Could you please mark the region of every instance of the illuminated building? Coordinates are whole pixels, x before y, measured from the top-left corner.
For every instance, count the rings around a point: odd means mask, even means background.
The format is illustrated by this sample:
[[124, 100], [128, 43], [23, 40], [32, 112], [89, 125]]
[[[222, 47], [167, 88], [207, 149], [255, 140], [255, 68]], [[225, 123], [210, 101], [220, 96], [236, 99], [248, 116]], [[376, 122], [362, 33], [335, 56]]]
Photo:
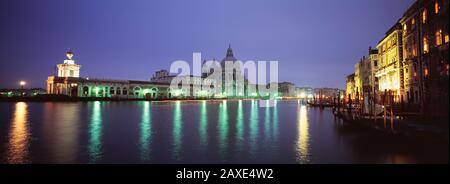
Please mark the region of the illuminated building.
[[378, 94], [378, 81], [375, 75], [378, 68], [378, 50], [376, 49], [369, 48], [368, 56], [363, 56], [358, 63], [355, 64], [355, 87], [361, 99], [364, 103], [365, 108], [363, 109], [368, 110], [369, 100], [373, 100], [374, 94]]
[[70, 49], [66, 54], [67, 59], [66, 60], [65, 59], [63, 64], [58, 64], [57, 67], [58, 77], [75, 77], [75, 78], [79, 77], [80, 73], [80, 68], [81, 66], [77, 64], [74, 63], [76, 62], [72, 59], [73, 57], [73, 53]]
[[340, 95], [343, 97], [344, 93], [345, 94], [343, 90], [336, 88], [314, 88], [313, 91], [313, 96], [314, 94], [317, 98], [320, 95], [321, 98], [326, 99], [332, 100], [332, 98], [337, 97]]
[[377, 46], [378, 50], [379, 65], [375, 75], [378, 79], [379, 85], [378, 89], [380, 94], [384, 93], [386, 91], [391, 91], [394, 96], [394, 101], [399, 102], [403, 101], [403, 96], [402, 96], [404, 88], [403, 75], [402, 35], [401, 27], [399, 23], [396, 23], [386, 34], [386, 36], [379, 42]]
[[354, 89], [355, 89], [354, 93], [356, 93], [353, 95], [357, 95], [361, 96], [362, 86], [362, 81], [360, 75], [361, 75], [360, 72], [360, 64], [359, 62], [354, 65]]
[[[238, 97], [242, 96], [246, 96], [246, 90], [245, 86], [247, 86], [248, 82], [245, 78], [243, 74], [242, 67], [243, 66], [239, 65], [238, 61], [234, 56], [231, 46], [229, 46], [227, 50], [226, 56], [222, 59], [221, 63], [222, 71], [222, 80], [221, 84], [219, 81], [218, 85], [219, 88], [222, 87], [222, 92], [225, 93], [231, 89], [233, 94], [230, 96], [234, 96]], [[232, 73], [228, 73], [225, 68], [226, 68], [226, 62], [229, 62], [235, 65], [235, 68], [234, 68]], [[239, 88], [244, 88], [244, 93], [240, 93], [238, 89]], [[231, 83], [226, 83], [226, 81], [231, 79]], [[245, 85], [243, 86], [237, 86], [241, 84]]]
[[[247, 96], [256, 97], [260, 94], [257, 92], [251, 94], [241, 93], [224, 95], [216, 92], [216, 85], [226, 85], [223, 77], [222, 82], [218, 82], [213, 79], [207, 79], [207, 73], [201, 76], [185, 75], [187, 76], [170, 75], [167, 70], [163, 70], [157, 71], [153, 77], [148, 81], [126, 80], [100, 79], [80, 77], [80, 66], [72, 59], [74, 54], [71, 50], [66, 53], [67, 58], [63, 64], [57, 64], [57, 75], [52, 75], [47, 78], [47, 94], [65, 95], [73, 97], [95, 97], [121, 99], [162, 99], [195, 98], [202, 98], [245, 97]], [[236, 79], [240, 77], [244, 78], [245, 86], [249, 83], [244, 77], [239, 65], [230, 77], [234, 81], [227, 87], [236, 88], [237, 84]], [[170, 84], [175, 77], [184, 81], [189, 85], [189, 89], [171, 89]], [[229, 47], [226, 55], [221, 64], [224, 65], [226, 61], [238, 61], [234, 57], [232, 49]], [[209, 83], [208, 89], [202, 89], [202, 83]], [[255, 85], [260, 88], [267, 86], [265, 85]], [[221, 75], [226, 75], [223, 69]]]
[[354, 73], [349, 75], [346, 78], [346, 94], [345, 98], [348, 98], [349, 94], [351, 98], [354, 98], [356, 94], [355, 79], [354, 80], [355, 76], [355, 75]]
[[278, 83], [278, 90], [279, 94], [283, 97], [296, 97], [296, 88], [294, 84], [289, 82], [280, 82], [282, 83]]
[[448, 50], [449, 46], [449, 0], [417, 0], [404, 14], [400, 21], [403, 31], [402, 39], [403, 43], [404, 68], [405, 82], [405, 95], [409, 103], [420, 107], [424, 115], [434, 117], [448, 118], [448, 100], [449, 54]]
[[46, 94], [46, 90], [39, 88], [32, 88], [30, 89], [0, 89], [0, 97], [17, 97], [22, 96], [29, 97]]
[[58, 76], [49, 76], [47, 80], [47, 93], [50, 94], [66, 95], [74, 97], [96, 97], [119, 98], [124, 99], [145, 98], [149, 99], [164, 98], [170, 98], [180, 96], [183, 92], [173, 91], [169, 88], [169, 84], [146, 81], [122, 80], [100, 79], [85, 78], [79, 77], [80, 71], [80, 66], [76, 64], [72, 58], [74, 53], [69, 50], [66, 54], [67, 58], [64, 62], [64, 64], [57, 64], [58, 72]]
[[314, 94], [314, 92], [313, 88], [309, 87], [297, 87], [296, 89], [297, 97], [302, 98], [312, 98]]
[[[215, 80], [206, 78], [206, 76], [202, 76], [186, 75], [187, 76], [172, 75], [166, 70], [162, 70], [155, 72], [155, 73], [150, 80], [150, 82], [161, 83], [166, 84], [170, 84], [172, 80], [177, 76], [180, 80], [188, 82], [187, 83], [187, 85], [194, 86], [192, 85], [200, 86], [203, 84], [211, 84], [212, 86], [216, 86], [216, 82]], [[211, 97], [215, 95], [215, 91], [211, 91], [211, 89], [205, 89], [199, 88], [197, 89], [191, 88], [191, 92], [194, 96]]]

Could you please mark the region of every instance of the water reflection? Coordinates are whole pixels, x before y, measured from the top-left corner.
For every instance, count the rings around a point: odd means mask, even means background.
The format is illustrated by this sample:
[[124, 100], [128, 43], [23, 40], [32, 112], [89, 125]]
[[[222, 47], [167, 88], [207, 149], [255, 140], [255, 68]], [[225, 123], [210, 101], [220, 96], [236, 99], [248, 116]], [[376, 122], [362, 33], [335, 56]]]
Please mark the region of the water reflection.
[[270, 132], [271, 117], [270, 112], [269, 100], [266, 100], [266, 103], [264, 117], [265, 117], [264, 124], [264, 133], [265, 139], [270, 140], [271, 137]]
[[219, 106], [219, 120], [218, 124], [219, 140], [219, 152], [221, 156], [224, 156], [228, 145], [228, 131], [229, 127], [228, 117], [227, 102], [228, 101], [224, 100], [223, 101]]
[[242, 100], [239, 100], [238, 103], [236, 119], [236, 148], [238, 152], [241, 152], [242, 150], [242, 145], [244, 141], [244, 128], [243, 123], [244, 119], [243, 114], [243, 104]]
[[174, 160], [179, 160], [181, 159], [181, 155], [180, 153], [181, 149], [182, 137], [182, 128], [183, 124], [182, 119], [181, 102], [179, 101], [178, 100], [175, 104], [173, 114], [173, 153], [172, 155]]
[[91, 162], [96, 162], [102, 159], [102, 119], [101, 104], [99, 101], [95, 101], [93, 105], [90, 122], [89, 129], [89, 137], [90, 135], [89, 142], [88, 150], [90, 161]]
[[29, 148], [30, 134], [28, 129], [27, 120], [28, 111], [27, 108], [27, 104], [23, 102], [19, 102], [15, 104], [15, 109], [13, 118], [11, 124], [9, 135], [9, 139], [7, 157], [7, 163], [29, 163]]
[[[54, 144], [50, 145], [55, 156], [56, 162], [61, 163], [75, 162], [76, 160], [78, 148], [78, 135], [80, 122], [79, 117], [80, 104], [62, 104], [55, 106], [49, 105], [51, 104], [46, 104], [45, 113], [49, 115], [54, 115], [54, 117], [46, 117], [49, 118], [54, 118], [53, 121], [46, 121], [51, 124], [46, 130], [50, 138], [54, 140]], [[61, 107], [64, 106], [64, 108]]]
[[200, 109], [200, 125], [199, 127], [200, 143], [203, 150], [204, 152], [208, 143], [207, 130], [208, 120], [207, 107], [207, 103], [205, 100], [201, 102]]
[[151, 120], [151, 106], [150, 102], [146, 101], [144, 102], [143, 103], [142, 110], [142, 114], [140, 126], [140, 150], [141, 160], [145, 161], [150, 160], [150, 146], [152, 133]]
[[278, 113], [278, 109], [277, 102], [275, 99], [274, 103], [273, 112], [273, 116], [272, 121], [273, 119], [272, 126], [272, 132], [274, 144], [273, 144], [275, 148], [277, 146], [278, 140], [278, 128], [279, 124]]
[[297, 128], [298, 128], [297, 143], [296, 147], [297, 151], [297, 161], [300, 163], [308, 163], [309, 161], [309, 128], [307, 114], [307, 110], [305, 105], [299, 105], [299, 111], [297, 117], [298, 117], [298, 121]]
[[251, 103], [250, 116], [249, 131], [250, 136], [249, 140], [250, 146], [250, 154], [253, 156], [255, 156], [256, 152], [257, 141], [258, 135], [258, 109], [257, 102], [254, 100], [252, 100]]

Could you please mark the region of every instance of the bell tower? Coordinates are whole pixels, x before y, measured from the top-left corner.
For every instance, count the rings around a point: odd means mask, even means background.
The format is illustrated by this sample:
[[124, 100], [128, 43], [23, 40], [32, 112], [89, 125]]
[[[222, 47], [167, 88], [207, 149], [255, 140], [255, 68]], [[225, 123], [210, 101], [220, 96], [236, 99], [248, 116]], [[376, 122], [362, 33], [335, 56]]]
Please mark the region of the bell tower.
[[59, 64], [57, 65], [58, 75], [56, 76], [61, 77], [71, 77], [78, 78], [80, 74], [80, 69], [81, 65], [75, 64], [75, 61], [71, 58], [73, 58], [73, 52], [69, 49], [70, 50], [66, 52], [66, 59], [65, 59], [63, 64]]

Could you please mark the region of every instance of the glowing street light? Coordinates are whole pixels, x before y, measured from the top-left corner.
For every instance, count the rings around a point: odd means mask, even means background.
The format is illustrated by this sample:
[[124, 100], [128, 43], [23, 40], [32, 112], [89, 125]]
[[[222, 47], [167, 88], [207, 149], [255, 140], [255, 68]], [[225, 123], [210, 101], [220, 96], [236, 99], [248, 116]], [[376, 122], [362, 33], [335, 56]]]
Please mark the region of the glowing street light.
[[26, 82], [24, 81], [20, 81], [19, 83], [22, 88], [26, 85]]
[[24, 85], [25, 87], [26, 83], [25, 81], [20, 81], [19, 83], [21, 90], [21, 96], [25, 95], [24, 94], [23, 89], [24, 91]]

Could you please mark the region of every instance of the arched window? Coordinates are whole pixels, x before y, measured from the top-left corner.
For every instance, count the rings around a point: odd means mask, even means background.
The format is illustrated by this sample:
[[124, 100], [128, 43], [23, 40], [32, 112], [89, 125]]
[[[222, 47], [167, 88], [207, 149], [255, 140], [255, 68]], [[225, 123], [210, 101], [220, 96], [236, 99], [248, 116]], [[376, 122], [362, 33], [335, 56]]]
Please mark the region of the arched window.
[[89, 87], [88, 86], [84, 86], [83, 89], [83, 94], [84, 96], [88, 96], [89, 92]]
[[123, 95], [127, 95], [128, 93], [128, 91], [126, 87], [124, 87], [122, 91]]
[[422, 12], [422, 23], [425, 24], [427, 19], [427, 11], [425, 8]]
[[121, 95], [121, 88], [119, 87], [118, 86], [116, 92], [117, 90], [116, 94], [117, 92], [117, 95]]
[[133, 91], [134, 91], [134, 95], [137, 96], [139, 96], [141, 89], [140, 87], [135, 87]]
[[438, 0], [436, 0], [435, 3], [435, 13], [438, 14], [439, 12], [440, 7], [439, 4]]
[[115, 95], [115, 88], [114, 87], [110, 87], [110, 95]]
[[423, 51], [424, 53], [428, 53], [429, 51], [429, 46], [427, 37], [424, 37], [423, 40]]
[[438, 46], [442, 45], [442, 30], [438, 30], [435, 34], [436, 44]]

